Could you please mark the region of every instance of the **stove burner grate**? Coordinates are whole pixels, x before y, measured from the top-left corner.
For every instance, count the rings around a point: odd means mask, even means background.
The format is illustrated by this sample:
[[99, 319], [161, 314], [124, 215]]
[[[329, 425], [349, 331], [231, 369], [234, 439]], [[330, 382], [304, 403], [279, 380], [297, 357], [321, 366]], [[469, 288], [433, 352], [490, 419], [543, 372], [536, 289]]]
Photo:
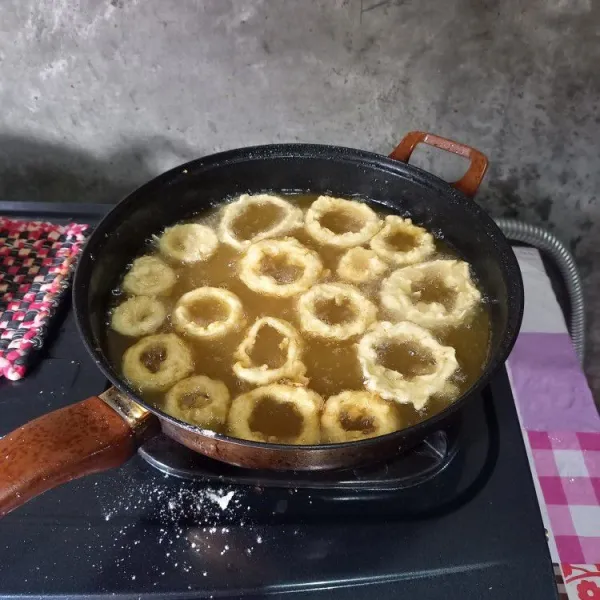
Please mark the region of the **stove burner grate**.
[[458, 452], [458, 424], [447, 429], [434, 432], [414, 448], [388, 461], [358, 468], [319, 472], [284, 472], [246, 469], [229, 465], [196, 453], [163, 435], [154, 438], [142, 446], [139, 451], [140, 456], [151, 465], [164, 473], [185, 479], [202, 480], [212, 483], [254, 486], [268, 488], [310, 489], [314, 490], [386, 491], [407, 489], [428, 481], [446, 469]]

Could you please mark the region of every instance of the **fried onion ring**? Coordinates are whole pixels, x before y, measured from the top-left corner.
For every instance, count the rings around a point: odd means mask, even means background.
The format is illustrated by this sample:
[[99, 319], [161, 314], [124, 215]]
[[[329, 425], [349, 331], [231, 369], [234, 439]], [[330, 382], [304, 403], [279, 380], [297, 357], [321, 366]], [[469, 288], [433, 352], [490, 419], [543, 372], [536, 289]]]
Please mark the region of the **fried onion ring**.
[[[381, 258], [398, 266], [412, 264], [426, 260], [435, 252], [435, 242], [433, 236], [423, 228], [414, 225], [411, 219], [407, 219], [394, 215], [388, 215], [385, 220], [385, 224], [382, 230], [374, 236], [370, 243], [371, 249], [378, 254]], [[390, 242], [395, 236], [399, 237], [401, 244], [406, 248], [398, 249]]]
[[164, 296], [169, 295], [176, 281], [176, 276], [174, 271], [162, 260], [155, 256], [143, 256], [134, 260], [130, 268], [124, 278], [122, 284], [122, 289], [127, 293], [133, 295], [158, 296]]
[[229, 392], [226, 385], [222, 382], [202, 375], [197, 375], [181, 380], [166, 393], [164, 408], [167, 413], [174, 417], [186, 422], [204, 428], [212, 428], [222, 426], [226, 421], [231, 401]]
[[[334, 246], [340, 248], [349, 248], [362, 245], [370, 240], [380, 229], [382, 224], [376, 213], [365, 203], [326, 196], [320, 196], [312, 203], [305, 216], [305, 228], [309, 235], [320, 244]], [[337, 212], [360, 224], [360, 229], [356, 231], [348, 231], [338, 234], [322, 224], [321, 221], [325, 215]]]
[[[319, 278], [323, 269], [321, 261], [317, 253], [307, 248], [293, 238], [285, 238], [276, 240], [264, 240], [251, 245], [239, 262], [239, 274], [240, 278], [248, 288], [257, 293], [284, 298], [292, 297], [309, 289]], [[285, 281], [280, 282], [269, 274], [263, 273], [263, 260], [283, 260], [287, 266], [296, 267], [301, 270], [300, 276], [290, 282]]]
[[[303, 384], [309, 383], [305, 376], [306, 367], [301, 360], [302, 350], [302, 341], [298, 333], [291, 324], [283, 320], [271, 317], [264, 317], [257, 320], [249, 329], [244, 339], [235, 352], [234, 357], [237, 361], [233, 366], [233, 370], [237, 377], [255, 385], [265, 385], [285, 379], [291, 381], [296, 381]], [[259, 365], [254, 365], [250, 356], [259, 332], [264, 327], [270, 327], [282, 335], [283, 339], [279, 347], [285, 351], [285, 361], [279, 368], [270, 368], [267, 364]]]
[[326, 400], [324, 410], [321, 416], [321, 427], [323, 442], [330, 443], [340, 443], [376, 437], [397, 431], [401, 425], [399, 416], [391, 402], [382, 399], [379, 395], [366, 391], [344, 391]]
[[[227, 289], [212, 287], [200, 287], [186, 293], [178, 300], [172, 315], [172, 322], [177, 331], [202, 340], [212, 340], [223, 337], [244, 326], [244, 314], [242, 304], [238, 297]], [[215, 307], [224, 309], [224, 318], [208, 318], [199, 320], [203, 315], [194, 315], [194, 308], [203, 303], [214, 303]]]
[[[393, 400], [402, 404], [412, 403], [417, 410], [423, 409], [432, 395], [444, 393], [449, 379], [458, 367], [454, 348], [442, 345], [425, 329], [413, 323], [403, 322], [394, 324], [387, 322], [378, 322], [363, 337], [358, 344], [358, 356], [365, 382], [366, 388], [388, 400]], [[378, 348], [391, 343], [408, 343], [422, 349], [433, 358], [434, 362], [431, 372], [408, 377], [398, 371], [387, 368], [378, 362]]]
[[126, 379], [143, 391], [165, 391], [176, 383], [190, 374], [194, 367], [192, 355], [187, 345], [176, 334], [170, 333], [168, 334], [157, 334], [143, 338], [126, 350], [123, 357], [122, 370]]
[[[472, 282], [468, 263], [457, 260], [437, 260], [398, 269], [382, 282], [381, 297], [382, 304], [395, 319], [411, 321], [424, 327], [433, 328], [453, 327], [464, 323], [481, 299], [481, 294]], [[440, 296], [427, 300], [427, 290], [438, 291], [440, 287], [446, 288], [441, 293], [451, 293], [450, 302], [443, 303]]]
[[[297, 306], [301, 327], [305, 332], [314, 336], [334, 340], [346, 340], [354, 336], [362, 334], [375, 320], [377, 315], [377, 307], [355, 288], [349, 284], [337, 283], [325, 283], [313, 287], [299, 298]], [[340, 308], [345, 305], [352, 313], [353, 317], [351, 321], [343, 321], [339, 323], [330, 323], [318, 316], [319, 303], [331, 303]]]
[[[243, 194], [235, 201], [225, 206], [222, 212], [222, 216], [219, 227], [219, 237], [222, 242], [240, 251], [244, 250], [254, 243], [265, 239], [283, 236], [302, 226], [303, 211], [277, 196], [268, 194], [251, 195]], [[254, 206], [261, 207], [265, 205], [270, 205], [282, 211], [283, 215], [276, 223], [267, 229], [256, 234], [249, 239], [243, 240], [238, 238], [233, 231], [234, 222], [249, 208]]]
[[114, 309], [111, 316], [111, 328], [122, 335], [133, 337], [139, 337], [149, 335], [155, 333], [160, 327], [166, 318], [167, 312], [165, 307], [162, 302], [154, 297], [146, 296], [132, 296], [126, 300]]
[[[266, 385], [239, 396], [233, 400], [228, 417], [228, 430], [231, 435], [238, 438], [260, 442], [303, 445], [320, 443], [320, 435], [319, 414], [323, 404], [322, 398], [316, 393], [305, 388], [279, 384]], [[279, 423], [273, 422], [269, 423], [269, 416], [274, 422], [277, 413]]]
[[187, 264], [206, 261], [213, 256], [217, 249], [219, 243], [217, 236], [213, 230], [207, 226], [196, 223], [188, 223], [186, 224], [181, 224], [166, 228], [162, 235], [158, 238], [158, 248], [163, 256], [175, 262]]
[[377, 255], [374, 251], [360, 247], [356, 247], [350, 249], [343, 254], [339, 261], [337, 269], [337, 275], [342, 279], [350, 282], [354, 284], [360, 284], [369, 282], [377, 279], [387, 271], [388, 265], [382, 260]]

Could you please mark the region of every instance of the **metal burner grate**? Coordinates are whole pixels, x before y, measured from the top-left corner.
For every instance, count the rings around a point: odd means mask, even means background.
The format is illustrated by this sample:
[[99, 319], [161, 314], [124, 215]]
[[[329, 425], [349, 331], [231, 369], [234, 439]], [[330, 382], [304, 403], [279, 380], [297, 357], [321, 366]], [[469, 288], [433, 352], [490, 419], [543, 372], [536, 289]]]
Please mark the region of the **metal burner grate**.
[[225, 484], [256, 486], [267, 488], [370, 491], [406, 489], [430, 480], [446, 468], [457, 454], [458, 424], [449, 429], [435, 432], [414, 448], [389, 461], [353, 469], [318, 472], [297, 472], [257, 471], [231, 466], [198, 454], [163, 435], [156, 437], [141, 447], [139, 453], [149, 464], [167, 474], [185, 479], [203, 480]]

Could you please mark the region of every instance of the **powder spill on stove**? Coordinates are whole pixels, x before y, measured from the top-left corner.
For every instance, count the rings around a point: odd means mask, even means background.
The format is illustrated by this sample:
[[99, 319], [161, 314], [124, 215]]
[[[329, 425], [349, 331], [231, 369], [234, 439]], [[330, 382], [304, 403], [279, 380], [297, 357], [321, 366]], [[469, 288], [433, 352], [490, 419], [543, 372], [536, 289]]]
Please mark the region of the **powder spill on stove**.
[[[244, 488], [221, 487], [199, 482], [191, 482], [153, 474], [150, 482], [140, 480], [121, 472], [122, 479], [118, 492], [108, 496], [99, 497], [104, 519], [114, 527], [125, 521], [116, 533], [114, 541], [115, 556], [113, 566], [95, 563], [100, 570], [116, 566], [132, 581], [154, 577], [153, 587], [157, 585], [156, 579], [164, 577], [170, 572], [196, 573], [202, 577], [208, 577], [213, 566], [215, 574], [231, 567], [231, 563], [252, 555], [256, 544], [262, 543], [262, 536], [258, 535], [249, 517], [250, 505], [246, 500], [249, 492]], [[149, 543], [164, 547], [164, 557], [169, 569], [165, 571], [164, 565], [141, 564], [144, 546]], [[140, 539], [145, 537], [144, 544], [140, 545]], [[134, 512], [139, 517], [131, 520]]]

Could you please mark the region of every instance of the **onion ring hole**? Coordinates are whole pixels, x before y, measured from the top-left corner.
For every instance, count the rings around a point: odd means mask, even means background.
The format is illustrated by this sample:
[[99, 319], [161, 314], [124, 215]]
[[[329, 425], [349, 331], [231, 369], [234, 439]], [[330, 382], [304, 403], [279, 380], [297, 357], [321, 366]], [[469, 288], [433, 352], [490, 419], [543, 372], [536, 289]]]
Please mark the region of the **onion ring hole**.
[[385, 344], [380, 345], [375, 348], [378, 363], [385, 368], [402, 374], [406, 379], [410, 380], [418, 376], [431, 374], [435, 369], [435, 360], [432, 354], [426, 349], [413, 342], [406, 341], [398, 342], [392, 341]]
[[261, 274], [271, 278], [278, 284], [289, 284], [297, 281], [304, 271], [299, 265], [291, 263], [286, 256], [265, 256], [260, 260], [259, 270]]
[[259, 400], [252, 412], [249, 421], [249, 426], [252, 432], [254, 432], [269, 439], [276, 439], [280, 440], [295, 439], [301, 432], [303, 419], [296, 407], [292, 404], [283, 404], [278, 402], [268, 395]]
[[270, 369], [276, 369], [282, 367], [286, 360], [285, 350], [287, 338], [279, 331], [272, 326], [268, 324], [259, 329], [253, 347], [249, 353], [249, 357], [252, 363], [259, 366], [265, 365]]
[[360, 231], [363, 226], [363, 222], [358, 218], [356, 214], [350, 214], [340, 211], [331, 211], [323, 214], [319, 220], [320, 226], [328, 230], [333, 234], [340, 235], [348, 232], [355, 233]]
[[236, 237], [244, 242], [252, 239], [258, 235], [273, 228], [283, 217], [284, 211], [280, 206], [265, 201], [263, 204], [249, 204], [244, 211], [238, 214], [233, 220], [231, 226], [232, 231]]

